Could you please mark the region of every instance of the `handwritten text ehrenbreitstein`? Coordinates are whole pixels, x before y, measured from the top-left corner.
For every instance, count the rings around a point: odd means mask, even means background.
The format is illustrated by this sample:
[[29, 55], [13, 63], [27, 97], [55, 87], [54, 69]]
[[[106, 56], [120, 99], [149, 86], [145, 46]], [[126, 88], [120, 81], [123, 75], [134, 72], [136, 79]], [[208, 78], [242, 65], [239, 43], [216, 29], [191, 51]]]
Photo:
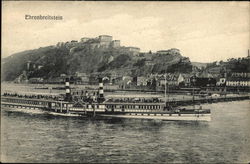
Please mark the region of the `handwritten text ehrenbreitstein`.
[[45, 15], [36, 15], [34, 16], [26, 14], [25, 16], [25, 20], [63, 20], [63, 16], [59, 16]]

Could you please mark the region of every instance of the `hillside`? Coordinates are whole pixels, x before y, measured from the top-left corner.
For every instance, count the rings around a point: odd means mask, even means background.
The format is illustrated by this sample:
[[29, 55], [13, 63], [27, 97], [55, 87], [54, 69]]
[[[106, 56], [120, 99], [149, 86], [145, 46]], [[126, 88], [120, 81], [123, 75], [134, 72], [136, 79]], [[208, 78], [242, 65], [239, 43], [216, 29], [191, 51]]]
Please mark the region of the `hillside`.
[[8, 80], [6, 81], [13, 80], [23, 72], [23, 69], [24, 71], [26, 67], [26, 63], [29, 61], [33, 61], [35, 62], [40, 60], [46, 56], [50, 56], [51, 55], [56, 51], [54, 47], [50, 46], [41, 48], [38, 49], [25, 51], [18, 53], [16, 53], [6, 58], [3, 58], [2, 61], [1, 78], [2, 76], [1, 81]]
[[230, 73], [234, 72], [243, 73], [241, 72], [249, 73], [250, 71], [250, 57], [245, 57], [241, 58], [231, 58], [226, 61], [222, 62], [224, 61], [208, 63], [205, 69], [203, 70], [209, 72], [213, 74], [219, 74], [227, 72], [230, 76]]
[[200, 69], [205, 68], [207, 67], [208, 63], [194, 62], [192, 62], [192, 65], [195, 66]]
[[[22, 52], [14, 54], [2, 60], [2, 81], [11, 81], [15, 79], [25, 71], [27, 72], [28, 78], [39, 77], [46, 79], [50, 79], [58, 77], [62, 74], [72, 75], [76, 72], [80, 72], [88, 74], [95, 73], [104, 73], [125, 75], [138, 76], [146, 75], [152, 73], [177, 72], [185, 72], [183, 73], [191, 72], [192, 66], [188, 58], [184, 57], [179, 53], [175, 53], [170, 50], [168, 54], [146, 53], [140, 53], [136, 54], [132, 51], [128, 51], [121, 47], [116, 48], [108, 47], [105, 48], [99, 47], [92, 48], [87, 45], [82, 46], [69, 47], [64, 46], [51, 46]], [[27, 69], [27, 62], [31, 63], [28, 70]]]

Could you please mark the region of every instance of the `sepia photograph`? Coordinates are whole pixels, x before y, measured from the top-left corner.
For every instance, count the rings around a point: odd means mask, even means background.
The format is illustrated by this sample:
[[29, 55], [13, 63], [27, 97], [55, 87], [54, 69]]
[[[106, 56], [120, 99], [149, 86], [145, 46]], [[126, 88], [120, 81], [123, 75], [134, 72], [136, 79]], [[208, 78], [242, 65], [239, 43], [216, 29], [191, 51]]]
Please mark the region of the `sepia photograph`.
[[203, 1], [2, 1], [1, 58], [1, 163], [250, 163], [250, 1], [225, 1], [219, 2]]

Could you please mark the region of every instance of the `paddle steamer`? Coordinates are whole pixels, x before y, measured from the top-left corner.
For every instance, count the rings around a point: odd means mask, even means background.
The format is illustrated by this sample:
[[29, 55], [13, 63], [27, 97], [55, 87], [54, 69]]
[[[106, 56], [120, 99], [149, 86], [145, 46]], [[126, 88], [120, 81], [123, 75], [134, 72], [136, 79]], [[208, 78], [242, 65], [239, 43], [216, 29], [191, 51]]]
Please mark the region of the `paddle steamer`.
[[[173, 107], [169, 106], [167, 101], [164, 102], [156, 98], [152, 98], [148, 100], [144, 98], [130, 100], [132, 99], [125, 100], [105, 99], [104, 95], [102, 78], [99, 78], [99, 88], [98, 92], [93, 94], [90, 96], [87, 91], [83, 92], [80, 96], [71, 94], [69, 79], [67, 78], [65, 83], [65, 87], [66, 93], [63, 99], [56, 97], [47, 96], [41, 95], [30, 96], [13, 94], [6, 93], [2, 95], [1, 101], [1, 105], [13, 108], [28, 108], [40, 109], [51, 113], [68, 116], [98, 117], [103, 118], [127, 118], [142, 119], [175, 120], [198, 121], [211, 121], [211, 113], [210, 109], [202, 109], [201, 106], [196, 109], [194, 108], [185, 108]], [[166, 97], [166, 88], [165, 90], [165, 99]]]

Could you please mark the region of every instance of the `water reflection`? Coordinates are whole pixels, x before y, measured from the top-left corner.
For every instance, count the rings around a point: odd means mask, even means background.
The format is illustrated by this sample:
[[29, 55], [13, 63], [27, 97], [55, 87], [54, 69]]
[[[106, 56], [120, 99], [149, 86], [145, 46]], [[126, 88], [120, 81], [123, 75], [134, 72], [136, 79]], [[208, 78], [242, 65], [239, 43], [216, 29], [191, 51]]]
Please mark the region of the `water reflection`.
[[[34, 111], [33, 113], [11, 111], [4, 109], [2, 111], [2, 134], [1, 142], [2, 150], [2, 155], [6, 161], [11, 162], [100, 162], [124, 162], [148, 162], [152, 163], [157, 162], [187, 162], [191, 163], [196, 162], [217, 162], [221, 163], [244, 162], [250, 161], [248, 154], [250, 154], [249, 132], [248, 128], [249, 118], [248, 100], [243, 102], [223, 104], [209, 104], [208, 107], [212, 109], [213, 120], [210, 122], [176, 121], [161, 121], [147, 120], [125, 119], [89, 119], [78, 117], [67, 117], [50, 115], [43, 112]], [[237, 112], [234, 111], [237, 107]]]

